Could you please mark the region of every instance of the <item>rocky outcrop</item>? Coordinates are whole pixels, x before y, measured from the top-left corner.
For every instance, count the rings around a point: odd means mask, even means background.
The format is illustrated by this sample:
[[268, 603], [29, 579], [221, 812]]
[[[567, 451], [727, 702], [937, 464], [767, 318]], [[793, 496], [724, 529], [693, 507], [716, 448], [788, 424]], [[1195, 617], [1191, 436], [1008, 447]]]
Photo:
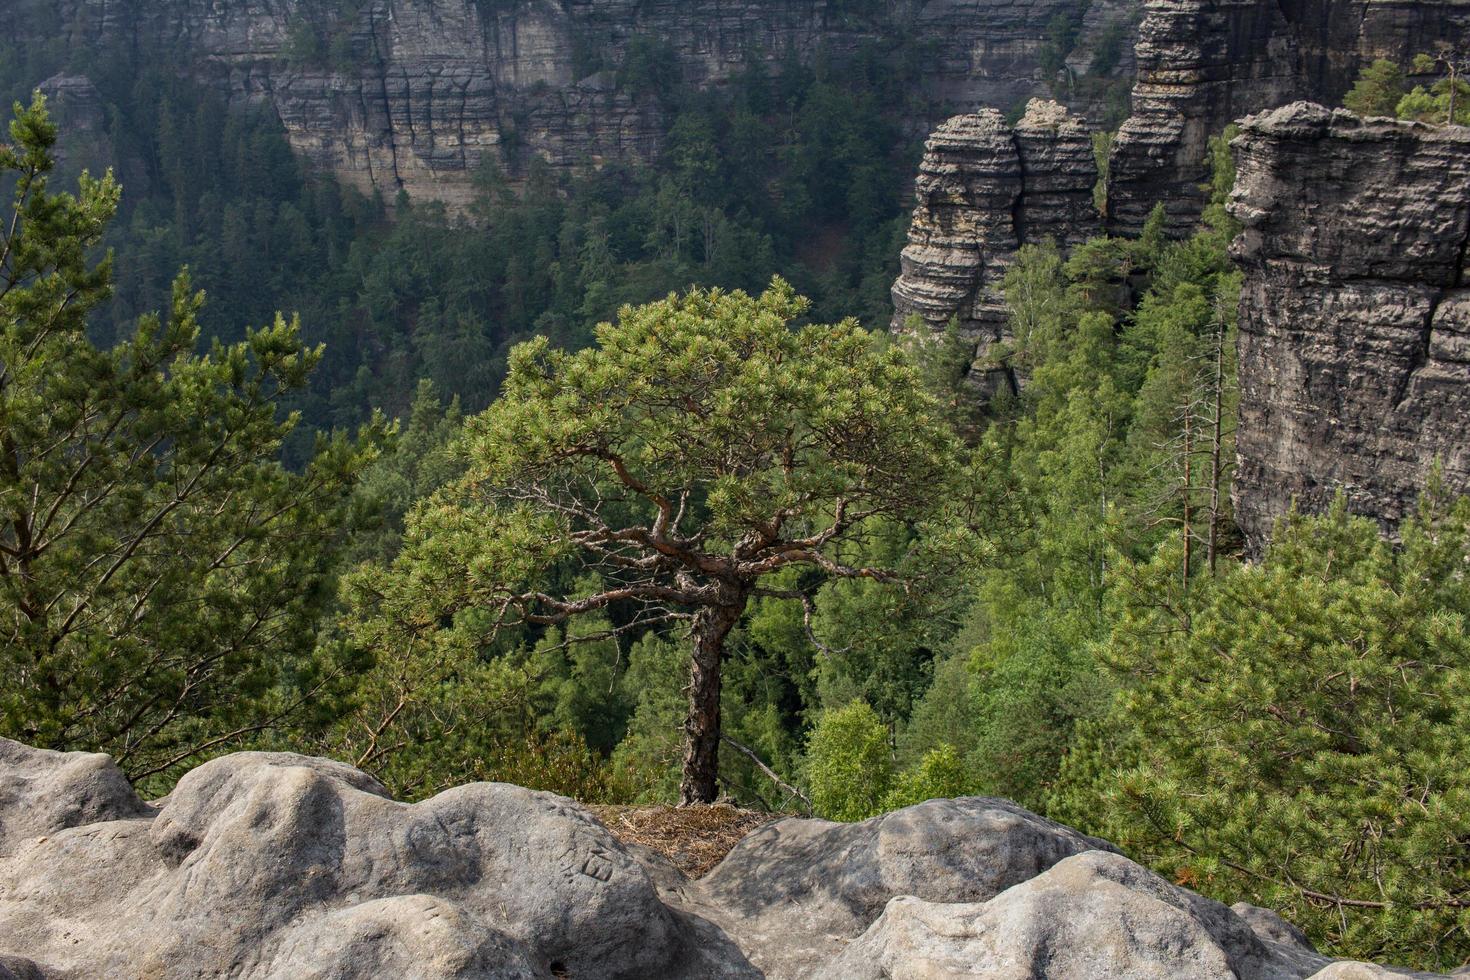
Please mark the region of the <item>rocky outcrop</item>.
[[1437, 460], [1449, 490], [1470, 493], [1470, 282], [1467, 277], [1467, 247], [1470, 243], [1470, 129], [1369, 119], [1300, 102], [1244, 121], [1235, 145], [1239, 172], [1229, 209], [1246, 227], [1232, 249], [1246, 276], [1240, 308], [1240, 380], [1239, 467], [1235, 487], [1237, 519], [1255, 551], [1294, 500], [1306, 511], [1322, 509], [1340, 489], [1352, 510], [1375, 517], [1390, 531], [1411, 509]]
[[1336, 104], [1362, 66], [1381, 56], [1406, 64], [1415, 52], [1431, 50], [1437, 40], [1462, 40], [1470, 34], [1470, 6], [1446, 0], [1398, 0], [1384, 4], [1371, 0], [1311, 0], [1305, 3], [1277, 3], [1272, 0], [1147, 0], [1136, 46], [1137, 71], [1130, 116], [1118, 133], [1110, 159], [1108, 189], [1109, 230], [1136, 235], [1156, 203], [1165, 204], [1171, 232], [1182, 233], [1195, 223], [1205, 200], [1207, 139], [1239, 117], [1303, 98]]
[[1324, 963], [1306, 947], [1263, 940], [1243, 918], [1222, 905], [1176, 887], [1119, 855], [1091, 851], [1068, 858], [983, 904], [935, 903], [912, 897], [894, 898], [876, 924], [816, 976], [825, 980], [883, 980], [899, 976], [972, 976], [974, 964], [993, 964], [991, 975], [1069, 980], [1093, 980], [1100, 977], [1188, 977], [1192, 980], [1262, 980], [1315, 973]]
[[1098, 977], [1347, 978], [1407, 975], [1367, 965], [1332, 963], [1271, 912], [1242, 905], [1230, 909], [1170, 884], [1096, 841], [997, 799], [934, 801], [858, 824], [789, 819], [767, 825], [743, 840], [707, 878], [690, 882], [652, 852], [626, 850], [584, 809], [562, 798], [494, 783], [460, 787], [413, 806], [392, 801], [371, 777], [339, 763], [287, 754], [246, 753], [213, 760], [185, 776], [170, 796], [149, 806], [137, 797], [105, 756], [44, 752], [0, 739], [0, 980], [68, 980], [101, 976], [292, 978], [414, 977], [420, 980], [550, 980], [555, 977], [836, 978], [980, 977], [1064, 980]]
[[807, 976], [830, 961], [881, 917], [891, 901], [905, 895], [935, 902], [984, 902], [1036, 876], [1065, 858], [1112, 846], [1058, 825], [1002, 800], [973, 799], [959, 801], [937, 800], [854, 825], [811, 820], [783, 820], [753, 832], [698, 885], [697, 902], [702, 913], [725, 928], [767, 976]]
[[901, 260], [901, 275], [892, 289], [895, 329], [905, 329], [915, 315], [931, 330], [944, 331], [952, 319], [977, 348], [970, 378], [983, 399], [1018, 384], [1009, 367], [996, 357], [997, 346], [1008, 338], [1006, 308], [1001, 288], [1005, 273], [1019, 247], [1049, 239], [1066, 248], [1101, 230], [1092, 195], [1098, 176], [1089, 132], [1084, 122], [1056, 103], [1032, 99], [1023, 118], [1012, 128], [994, 108], [951, 118], [929, 137], [916, 185], [916, 207]]
[[[777, 75], [790, 58], [810, 66], [820, 54], [839, 60], [865, 48], [884, 53], [902, 36], [925, 39], [920, 91], [912, 93], [910, 118], [917, 135], [950, 112], [980, 104], [1008, 107], [1048, 90], [1039, 68], [1047, 21], [1074, 7], [1072, 0], [1040, 0], [1022, 5], [994, 0], [925, 0], [883, 5], [814, 0], [738, 3], [721, 0], [369, 0], [309, 5], [270, 0], [63, 0], [45, 14], [20, 19], [21, 34], [31, 22], [51, 41], [56, 19], [74, 47], [110, 42], [171, 59], [239, 100], [268, 103], [281, 119], [294, 148], [318, 167], [363, 190], [380, 190], [390, 201], [398, 189], [456, 204], [469, 198], [473, 171], [487, 161], [514, 175], [536, 157], [561, 170], [594, 167], [609, 161], [644, 163], [658, 153], [669, 119], [655, 94], [624, 83], [619, 73], [636, 47], [674, 64], [684, 82], [717, 86], [754, 63]], [[1117, 22], [1124, 51], [1131, 53], [1137, 0], [1100, 0], [1091, 22], [1096, 38]], [[1132, 62], [1124, 56], [1106, 77], [1126, 78]], [[1084, 107], [1097, 88], [1077, 88], [1072, 98]]]

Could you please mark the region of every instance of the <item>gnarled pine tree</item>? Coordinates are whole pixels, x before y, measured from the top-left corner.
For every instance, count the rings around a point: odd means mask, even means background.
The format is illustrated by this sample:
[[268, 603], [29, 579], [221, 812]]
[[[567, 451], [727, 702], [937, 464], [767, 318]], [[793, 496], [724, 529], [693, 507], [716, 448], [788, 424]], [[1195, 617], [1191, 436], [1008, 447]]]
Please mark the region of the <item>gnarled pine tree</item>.
[[[407, 547], [392, 569], [358, 580], [379, 626], [370, 631], [380, 645], [407, 649], [467, 616], [484, 632], [512, 624], [553, 627], [579, 615], [612, 613], [625, 630], [687, 620], [692, 640], [681, 801], [710, 803], [717, 796], [721, 671], [726, 641], [753, 598], [764, 595], [806, 602], [812, 584], [835, 577], [903, 583], [912, 569], [869, 567], [844, 561], [844, 547], [884, 521], [924, 521], [951, 504], [963, 454], [952, 430], [906, 356], [850, 322], [792, 328], [807, 304], [779, 279], [763, 296], [700, 290], [621, 312], [618, 323], [599, 326], [596, 347], [565, 354], [540, 338], [516, 348], [502, 396], [467, 426], [468, 475], [420, 508], [410, 523]], [[771, 588], [771, 577], [791, 568], [807, 572], [801, 588]], [[544, 586], [550, 569], [564, 582], [595, 583], [572, 594]]]

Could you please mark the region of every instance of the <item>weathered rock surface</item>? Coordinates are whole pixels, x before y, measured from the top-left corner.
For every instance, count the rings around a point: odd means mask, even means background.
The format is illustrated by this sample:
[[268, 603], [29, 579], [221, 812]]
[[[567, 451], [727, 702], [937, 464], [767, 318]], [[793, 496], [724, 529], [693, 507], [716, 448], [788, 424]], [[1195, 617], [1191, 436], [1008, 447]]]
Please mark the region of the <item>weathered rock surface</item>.
[[[777, 74], [789, 53], [809, 65], [821, 51], [840, 57], [865, 46], [888, 47], [897, 35], [927, 39], [917, 104], [926, 107], [914, 123], [920, 133], [952, 111], [980, 104], [1008, 107], [1048, 90], [1039, 68], [1046, 22], [1072, 5], [1070, 0], [923, 0], [863, 8], [824, 0], [731, 3], [725, 0], [373, 0], [352, 5], [291, 3], [275, 0], [61, 0], [56, 14], [70, 43], [84, 45], [111, 38], [177, 60], [238, 99], [270, 103], [283, 121], [293, 146], [315, 165], [362, 189], [380, 189], [390, 201], [398, 189], [455, 204], [469, 198], [471, 173], [486, 159], [512, 173], [536, 156], [559, 168], [584, 168], [610, 161], [645, 162], [658, 152], [669, 120], [653, 93], [632, 93], [616, 79], [632, 45], [653, 39], [676, 53], [678, 71], [688, 83], [711, 86], [727, 80], [755, 59]], [[1137, 0], [1108, 0], [1092, 19], [1098, 35], [1115, 20], [1124, 32], [1123, 49], [1131, 53]], [[309, 26], [332, 48], [304, 61], [290, 42]], [[1125, 57], [1107, 74], [1127, 78], [1132, 58]]]
[[1306, 511], [1322, 510], [1341, 489], [1351, 510], [1377, 518], [1389, 531], [1410, 512], [1436, 460], [1442, 462], [1445, 484], [1456, 493], [1470, 492], [1470, 283], [1466, 280], [1470, 225], [1470, 129], [1369, 119], [1302, 102], [1246, 119], [1236, 145], [1239, 173], [1229, 209], [1246, 225], [1233, 250], [1246, 275], [1240, 310], [1240, 382], [1239, 467], [1235, 486], [1237, 519], [1256, 551], [1294, 500]]
[[101, 754], [61, 753], [31, 747], [0, 738], [0, 858], [12, 854], [22, 842], [70, 828], [153, 815], [153, 811], [137, 795], [109, 756]]
[[[388, 800], [370, 777], [340, 764], [294, 756], [251, 753], [217, 759], [186, 775], [158, 812], [131, 817], [143, 804], [115, 799], [113, 775], [94, 755], [41, 758], [54, 769], [50, 779], [32, 756], [21, 756], [29, 806], [5, 807], [6, 821], [27, 820], [7, 835], [12, 852], [0, 871], [0, 952], [27, 956], [49, 975], [191, 977], [378, 977], [405, 963], [423, 977], [547, 977], [559, 970], [577, 977], [733, 977], [753, 975], [738, 951], [662, 903], [650, 878], [586, 811], [560, 798], [500, 784], [469, 785], [412, 806]], [[77, 807], [99, 783], [108, 791], [107, 806]], [[105, 779], [77, 779], [76, 770], [107, 773]], [[77, 812], [92, 813], [101, 821], [78, 825]], [[32, 829], [69, 828], [31, 837]], [[2, 742], [8, 760], [22, 753]]]
[[501, 784], [468, 785], [415, 805], [393, 802], [371, 777], [338, 763], [286, 754], [247, 753], [214, 760], [186, 776], [170, 796], [151, 807], [138, 799], [106, 756], [44, 752], [0, 740], [0, 980], [68, 980], [101, 976], [342, 980], [387, 976], [445, 980], [549, 980], [554, 977], [783, 978], [1199, 978], [1373, 980], [1407, 974], [1366, 964], [1333, 963], [1313, 950], [1299, 932], [1265, 909], [1224, 906], [1169, 884], [1097, 841], [996, 799], [936, 800], [856, 825], [789, 818], [750, 834], [705, 880], [689, 881], [651, 851], [627, 852], [588, 812], [570, 801]]
[[1136, 235], [1156, 203], [1165, 203], [1171, 230], [1181, 233], [1195, 222], [1204, 203], [1207, 139], [1241, 116], [1304, 99], [1336, 104], [1362, 66], [1381, 56], [1403, 63], [1442, 40], [1462, 42], [1470, 33], [1470, 6], [1453, 0], [1322, 0], [1288, 5], [1265, 0], [1146, 0], [1146, 14], [1139, 28], [1131, 116], [1120, 129], [1110, 159], [1108, 195], [1109, 230]]
[[952, 118], [940, 126], [928, 140], [916, 185], [917, 204], [901, 259], [901, 275], [893, 287], [894, 327], [901, 330], [915, 314], [932, 330], [943, 331], [952, 319], [977, 348], [970, 379], [983, 399], [1019, 383], [1008, 366], [991, 356], [997, 344], [1007, 339], [1007, 316], [1001, 287], [1005, 272], [1020, 247], [1049, 239], [1066, 248], [1101, 231], [1092, 196], [1098, 175], [1087, 126], [1057, 103], [1031, 100], [1023, 118], [1012, 128], [994, 108]]
[[772, 976], [802, 976], [833, 957], [874, 922], [894, 897], [912, 896], [937, 902], [981, 902], [1032, 878], [1066, 857], [1110, 845], [1035, 815], [1005, 800], [936, 800], [854, 825], [788, 818], [749, 834], [698, 887], [699, 905], [750, 953], [753, 962]]
[[1092, 980], [1103, 977], [1131, 980], [1255, 980], [1381, 978], [1425, 975], [1358, 963], [1335, 963], [1317, 953], [1294, 929], [1274, 926], [1271, 913], [1249, 917], [1176, 886], [1117, 854], [1091, 851], [1073, 856], [984, 903], [935, 903], [912, 897], [894, 898], [874, 926], [815, 975], [816, 980], [915, 980], [931, 978], [972, 977], [1000, 980]]

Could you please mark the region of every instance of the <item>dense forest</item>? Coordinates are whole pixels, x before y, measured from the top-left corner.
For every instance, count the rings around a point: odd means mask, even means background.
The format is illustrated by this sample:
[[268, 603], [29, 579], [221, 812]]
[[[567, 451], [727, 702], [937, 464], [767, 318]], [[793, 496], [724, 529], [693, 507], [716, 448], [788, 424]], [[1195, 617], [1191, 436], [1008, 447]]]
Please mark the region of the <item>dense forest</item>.
[[[93, 320], [96, 339], [107, 344], [127, 334], [139, 313], [166, 305], [173, 276], [184, 265], [212, 301], [200, 316], [205, 335], [231, 341], [281, 310], [300, 313], [307, 341], [326, 344], [325, 358], [307, 388], [292, 397], [311, 430], [357, 425], [375, 409], [404, 414], [420, 377], [473, 411], [486, 407], [504, 374], [508, 351], [516, 342], [541, 334], [573, 347], [589, 343], [592, 327], [622, 306], [695, 284], [757, 290], [780, 268], [825, 318], [855, 315], [882, 323], [907, 215], [905, 202], [920, 146], [899, 127], [923, 49], [917, 42], [835, 63], [821, 56], [810, 67], [792, 58], [771, 73], [759, 61], [717, 91], [679, 83], [671, 53], [653, 42], [634, 46], [616, 70], [619, 85], [657, 103], [669, 121], [667, 149], [656, 168], [610, 166], [573, 181], [557, 179], [537, 157], [512, 174], [488, 165], [474, 175], [477, 196], [465, 214], [450, 214], [439, 204], [366, 197], [301, 169], [277, 120], [266, 108], [228, 107], [216, 90], [172, 73], [166, 59], [145, 57], [124, 46], [81, 55], [30, 44], [6, 49], [0, 40], [0, 98], [28, 101], [31, 85], [71, 67], [83, 69], [102, 95], [104, 117], [87, 136], [71, 141], [71, 176], [84, 164], [114, 167], [128, 190], [105, 242], [118, 252], [117, 288]], [[309, 442], [297, 434], [290, 449], [298, 460]]]
[[[1262, 561], [1245, 563], [1231, 514], [1238, 277], [1226, 250], [1237, 228], [1222, 206], [1234, 178], [1227, 133], [1212, 142], [1213, 200], [1191, 238], [1166, 239], [1160, 209], [1138, 240], [1095, 238], [1065, 255], [1050, 245], [1023, 248], [1004, 280], [1020, 393], [978, 409], [962, 383], [970, 355], [961, 337], [884, 333], [903, 216], [895, 191], [916, 157], [883, 112], [905, 84], [901, 64], [750, 70], [721, 92], [679, 91], [649, 65], [627, 84], [650, 85], [674, 118], [666, 158], [650, 171], [608, 170], [559, 187], [545, 173], [478, 175], [479, 198], [466, 216], [410, 201], [365, 200], [299, 168], [272, 118], [228, 109], [209, 91], [117, 56], [88, 67], [108, 101], [107, 149], [125, 183], [55, 167], [58, 133], [41, 100], [19, 108], [0, 162], [13, 203], [0, 249], [0, 600], [5, 608], [0, 734], [47, 747], [108, 751], [141, 787], [160, 793], [201, 758], [244, 747], [301, 750], [351, 761], [411, 800], [472, 779], [504, 780], [597, 802], [714, 801], [854, 820], [935, 796], [996, 794], [1107, 837], [1194, 889], [1285, 910], [1331, 951], [1443, 967], [1470, 956], [1465, 755], [1470, 505], [1430, 486], [1396, 547], [1345, 509], [1285, 519]], [[1456, 79], [1441, 91], [1399, 94], [1398, 111], [1459, 115]], [[1379, 65], [1351, 98], [1400, 83]], [[30, 62], [0, 80], [11, 91], [38, 68]]]

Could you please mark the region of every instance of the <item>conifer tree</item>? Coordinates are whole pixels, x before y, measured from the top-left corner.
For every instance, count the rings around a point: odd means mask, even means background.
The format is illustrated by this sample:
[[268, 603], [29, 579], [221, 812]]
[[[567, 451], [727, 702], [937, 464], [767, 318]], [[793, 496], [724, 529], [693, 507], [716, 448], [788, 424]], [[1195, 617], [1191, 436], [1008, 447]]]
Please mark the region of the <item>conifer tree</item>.
[[700, 290], [621, 312], [617, 323], [598, 327], [597, 346], [574, 354], [554, 350], [544, 337], [517, 347], [502, 397], [467, 425], [468, 474], [420, 508], [410, 522], [407, 548], [391, 568], [365, 573], [358, 590], [365, 633], [376, 647], [431, 646], [460, 629], [486, 638], [467, 641], [474, 650], [505, 627], [560, 628], [583, 616], [610, 616], [613, 633], [684, 624], [691, 644], [681, 801], [713, 802], [718, 792], [722, 672], [726, 641], [753, 600], [766, 597], [810, 605], [810, 588], [827, 579], [865, 580], [900, 586], [913, 574], [912, 553], [884, 566], [852, 562], [864, 538], [886, 523], [937, 518], [965, 496], [959, 441], [902, 351], [881, 345], [852, 321], [792, 328], [808, 305], [779, 279], [763, 296]]
[[49, 191], [56, 133], [39, 95], [29, 107], [18, 106], [9, 144], [0, 145], [0, 183], [13, 180], [14, 200], [0, 237], [0, 665], [0, 734], [56, 749], [107, 750], [134, 779], [168, 773], [187, 761], [283, 728], [325, 706], [330, 672], [312, 658], [317, 619], [331, 592], [333, 558], [341, 533], [347, 489], [370, 451], [343, 439], [325, 440], [303, 473], [286, 472], [277, 454], [296, 419], [278, 416], [276, 398], [301, 388], [321, 353], [301, 348], [298, 324], [280, 319], [235, 345], [195, 354], [202, 296], [192, 293], [186, 274], [177, 278], [170, 317], [145, 316], [124, 344], [102, 350], [87, 337], [88, 316], [110, 295], [112, 260], [89, 261], [117, 205], [120, 189], [113, 179], [82, 176], [77, 196]]
[[1463, 844], [1470, 832], [1470, 784], [1463, 762], [1470, 754], [1470, 644], [1465, 633], [1470, 597], [1463, 570], [1470, 557], [1470, 499], [1452, 500], [1433, 486], [1403, 531], [1399, 550], [1381, 539], [1376, 523], [1349, 515], [1341, 498], [1325, 517], [1286, 519], [1259, 565], [1235, 565], [1185, 591], [1176, 574], [1181, 544], [1175, 537], [1150, 561], [1122, 566], [1115, 580], [1115, 622], [1103, 657], [1121, 686], [1107, 715], [1086, 725], [1051, 803], [1053, 815], [1115, 840], [1137, 858], [1208, 894], [1272, 907], [1307, 927], [1332, 953], [1432, 967], [1461, 965], [1470, 951], [1464, 918], [1470, 899]]

